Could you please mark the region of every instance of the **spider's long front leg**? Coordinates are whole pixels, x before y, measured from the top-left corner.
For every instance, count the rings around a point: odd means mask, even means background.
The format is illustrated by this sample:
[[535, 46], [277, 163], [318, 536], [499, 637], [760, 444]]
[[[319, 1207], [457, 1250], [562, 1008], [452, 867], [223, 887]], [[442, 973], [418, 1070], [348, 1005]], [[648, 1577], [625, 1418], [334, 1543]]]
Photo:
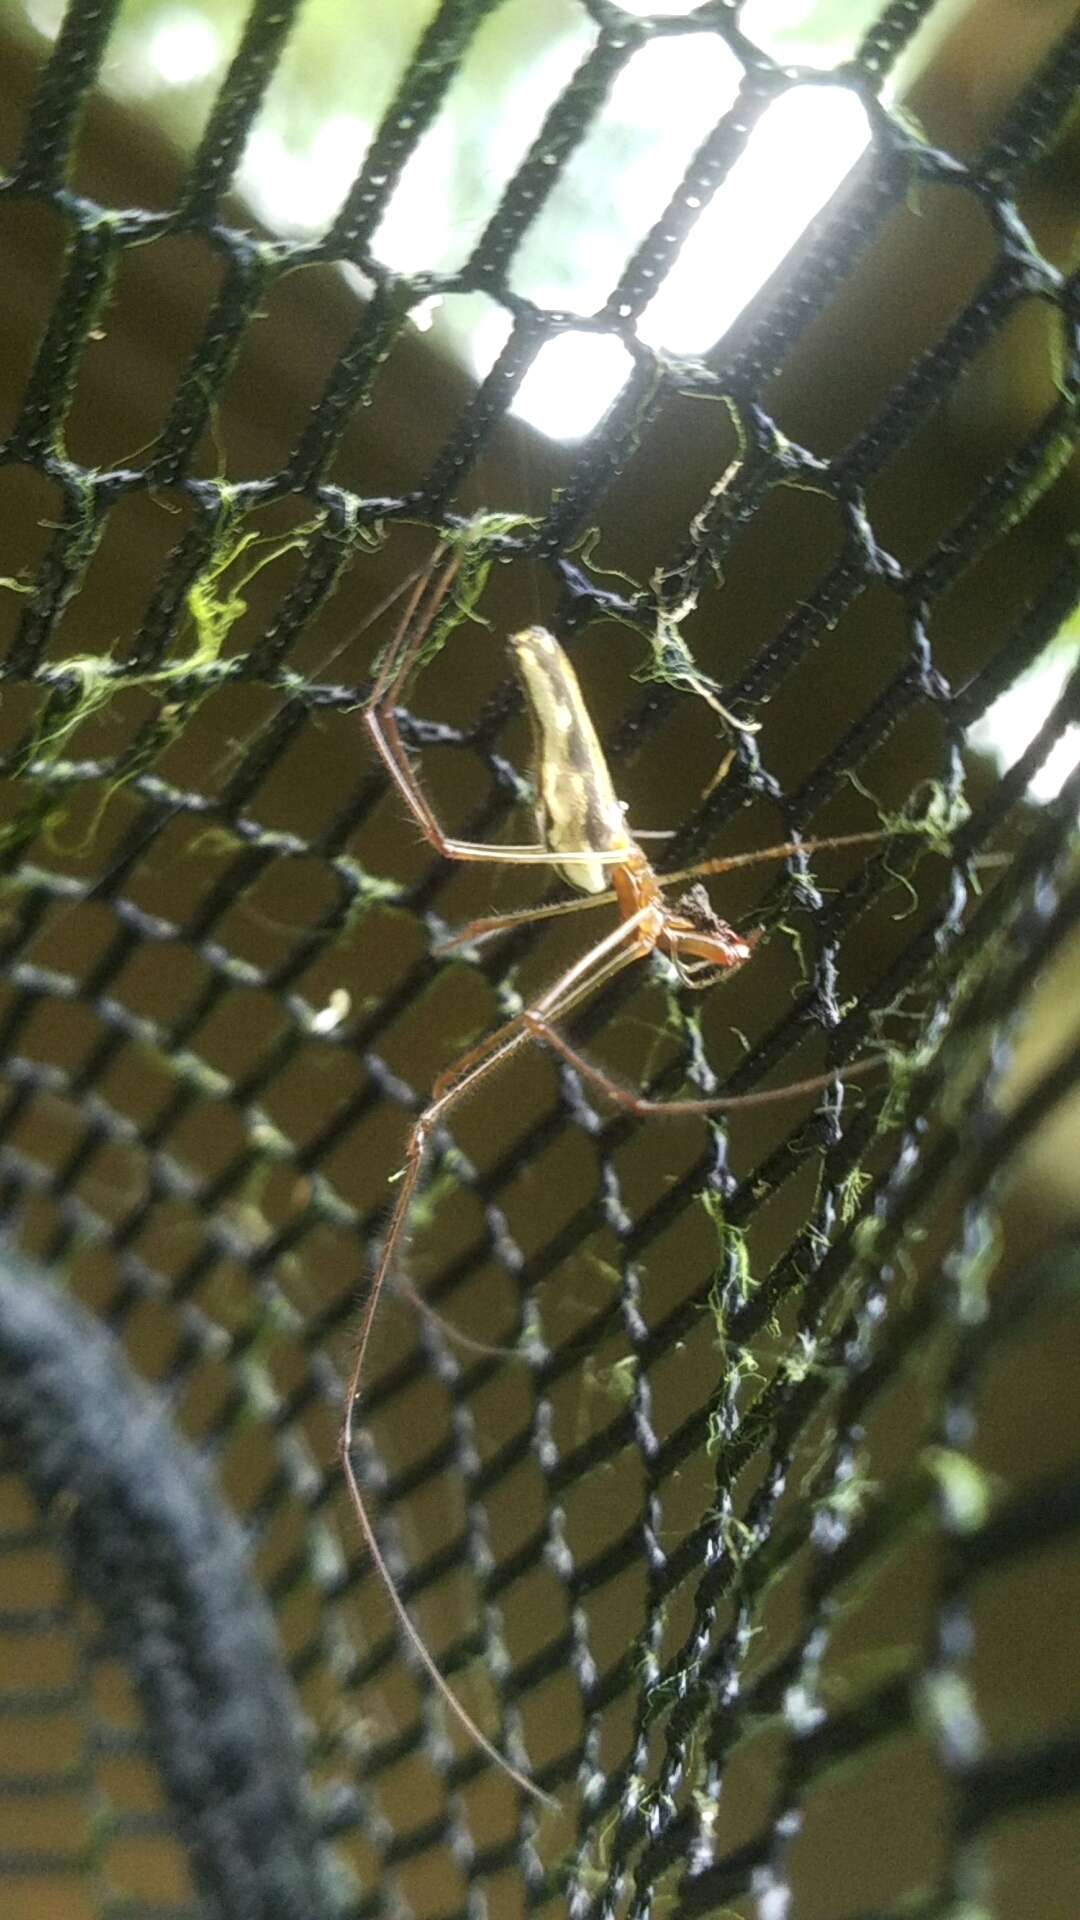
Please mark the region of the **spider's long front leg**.
[[550, 850], [541, 844], [507, 847], [457, 840], [445, 834], [410, 763], [402, 743], [394, 709], [461, 563], [458, 555], [452, 549], [419, 580], [386, 653], [363, 712], [363, 720], [397, 790], [433, 849], [448, 859], [479, 861], [554, 864]]
[[344, 1473], [365, 1544], [401, 1627], [441, 1697], [469, 1736], [520, 1788], [547, 1804], [554, 1804], [486, 1738], [448, 1684], [397, 1592], [369, 1516], [351, 1457], [355, 1428], [355, 1410], [360, 1393], [366, 1355], [379, 1298], [402, 1239], [432, 1133], [450, 1109], [532, 1037], [530, 1017], [534, 1012], [542, 1018], [560, 1018], [607, 980], [650, 949], [641, 935], [645, 912], [630, 917], [570, 967], [536, 1004], [507, 1022], [459, 1059], [434, 1085], [433, 1098], [415, 1122], [406, 1147], [405, 1164], [385, 1238], [363, 1306], [350, 1376], [347, 1384], [340, 1445]]
[[[409, 761], [400, 737], [395, 707], [460, 566], [460, 555], [452, 549], [446, 556], [436, 558], [427, 574], [419, 580], [387, 651], [363, 711], [363, 720], [396, 788], [431, 846], [444, 857], [455, 860], [563, 866], [576, 855], [584, 860], [614, 866], [624, 861], [630, 842], [625, 835], [618, 845], [604, 847], [585, 845], [557, 851], [543, 842], [508, 846], [459, 840], [445, 833]], [[551, 641], [552, 651], [562, 660], [561, 650]], [[570, 675], [569, 663], [565, 663], [563, 671]]]
[[836, 835], [813, 837], [785, 842], [730, 855], [709, 857], [682, 869], [662, 872], [657, 876], [664, 887], [711, 875], [723, 875], [760, 864], [788, 859], [798, 856], [881, 844], [892, 837], [890, 829], [878, 828]]

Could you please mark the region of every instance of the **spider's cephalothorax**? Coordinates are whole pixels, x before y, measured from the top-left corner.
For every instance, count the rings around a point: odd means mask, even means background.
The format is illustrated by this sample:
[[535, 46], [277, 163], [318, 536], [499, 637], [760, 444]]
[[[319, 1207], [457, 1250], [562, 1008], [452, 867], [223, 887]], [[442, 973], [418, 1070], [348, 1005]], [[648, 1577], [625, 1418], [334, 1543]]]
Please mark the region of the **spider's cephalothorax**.
[[741, 966], [750, 958], [762, 934], [760, 927], [743, 936], [717, 914], [703, 885], [699, 881], [682, 893], [668, 912], [665, 934], [658, 944], [671, 955], [683, 983], [699, 990], [710, 986], [723, 974]]

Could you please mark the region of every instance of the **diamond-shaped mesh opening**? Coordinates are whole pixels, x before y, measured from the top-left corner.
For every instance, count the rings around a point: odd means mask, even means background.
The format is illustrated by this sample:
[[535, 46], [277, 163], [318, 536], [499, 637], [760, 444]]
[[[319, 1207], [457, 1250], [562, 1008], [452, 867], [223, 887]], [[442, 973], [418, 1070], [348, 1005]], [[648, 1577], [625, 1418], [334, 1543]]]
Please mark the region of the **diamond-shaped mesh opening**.
[[[452, 0], [369, 48], [381, 120], [320, 234], [288, 240], [259, 229], [239, 197], [314, 8], [255, 4], [186, 162], [97, 90], [132, 19], [74, 0], [46, 59], [11, 37], [0, 208], [4, 277], [0, 1004], [0, 1194], [11, 1247], [0, 1286], [1, 1865], [6, 1911], [23, 1916], [706, 1915], [837, 1920], [1074, 1914], [1080, 1710], [1064, 1625], [1076, 1613], [1076, 773], [1044, 781], [1080, 715], [1075, 659], [1077, 324], [1074, 101], [1080, 35], [1065, 6], [1009, 26], [1010, 70], [981, 65], [999, 8], [848, 7], [840, 59], [793, 67], [755, 5], [650, 15], [594, 0], [569, 8], [534, 123], [508, 106], [503, 150], [454, 230], [440, 228], [440, 180], [477, 98], [539, 56], [541, 10]], [[464, 528], [490, 564], [478, 606], [409, 685], [397, 723], [446, 828], [498, 845], [526, 838], [528, 732], [500, 636], [542, 617], [567, 643], [635, 828], [662, 871], [795, 838], [884, 828], [882, 845], [745, 869], [712, 886], [718, 912], [764, 934], [751, 963], [707, 996], [643, 961], [575, 1010], [565, 1032], [620, 1082], [661, 1098], [750, 1093], [887, 1055], [879, 1072], [713, 1118], [639, 1118], [539, 1044], [484, 1082], [436, 1136], [365, 1368], [353, 1460], [394, 1582], [447, 1681], [491, 1739], [558, 1804], [540, 1808], [469, 1742], [399, 1633], [343, 1488], [336, 1454], [357, 1306], [383, 1240], [406, 1136], [440, 1071], [559, 976], [611, 920], [570, 914], [450, 958], [435, 951], [445, 926], [568, 891], [539, 873], [439, 860], [370, 754], [359, 711], [411, 577]], [[716, 345], [659, 344], [661, 300], [763, 141], [780, 142], [794, 183], [820, 97], [867, 143], [823, 211], [767, 258], [762, 286], [737, 316], [714, 284]], [[993, 768], [971, 738], [1060, 633], [1056, 694]], [[600, 419], [570, 444], [542, 446], [510, 412], [588, 384]], [[472, 384], [422, 341], [410, 318], [434, 300], [483, 371]], [[418, 257], [403, 256], [399, 208], [408, 193], [431, 209]], [[638, 183], [635, 233], [615, 221], [612, 164]], [[707, 115], [692, 70], [716, 72]]]

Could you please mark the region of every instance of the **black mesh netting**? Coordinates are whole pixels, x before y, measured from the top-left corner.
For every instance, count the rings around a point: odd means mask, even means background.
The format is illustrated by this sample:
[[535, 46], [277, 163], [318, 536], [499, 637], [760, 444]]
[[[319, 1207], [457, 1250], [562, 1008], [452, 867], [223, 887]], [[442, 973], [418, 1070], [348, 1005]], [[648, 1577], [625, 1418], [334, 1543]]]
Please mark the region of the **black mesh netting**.
[[[1080, 34], [1071, 10], [893, 0], [836, 73], [778, 65], [727, 0], [654, 18], [579, 0], [592, 43], [451, 270], [392, 273], [372, 243], [403, 171], [470, 67], [492, 0], [448, 0], [431, 15], [341, 210], [318, 241], [270, 239], [228, 193], [305, 7], [255, 3], [192, 156], [181, 162], [96, 87], [121, 7], [75, 0], [45, 60], [11, 38], [3, 83], [3, 809], [0, 837], [0, 1196], [10, 1241], [0, 1282], [0, 1865], [6, 1914], [44, 1916], [737, 1915], [756, 1920], [1064, 1920], [1078, 1909], [1077, 1531], [1076, 1004], [1080, 775], [1038, 800], [1030, 783], [1080, 716], [1080, 677], [1066, 655], [1047, 717], [992, 770], [968, 732], [1069, 623], [1080, 589], [1074, 449], [1079, 375], [1074, 103]], [[438, 1072], [588, 945], [602, 916], [570, 916], [450, 958], [432, 953], [441, 929], [482, 911], [560, 895], [559, 883], [439, 861], [388, 791], [356, 711], [396, 615], [380, 603], [467, 522], [487, 581], [411, 688], [399, 721], [442, 819], [476, 840], [520, 839], [527, 735], [499, 636], [541, 615], [568, 641], [625, 798], [660, 867], [806, 836], [886, 826], [877, 850], [798, 858], [712, 884], [717, 909], [766, 938], [730, 985], [695, 996], [659, 960], [634, 968], [577, 1012], [568, 1030], [614, 1073], [659, 1094], [775, 1086], [889, 1049], [881, 1073], [721, 1120], [638, 1121], [538, 1047], [484, 1086], [438, 1138], [410, 1226], [409, 1274], [438, 1316], [395, 1286], [380, 1310], [355, 1459], [395, 1581], [459, 1698], [559, 1806], [535, 1805], [471, 1747], [396, 1634], [343, 1491], [335, 1453], [352, 1326], [408, 1128]], [[517, 272], [523, 245], [568, 177], [588, 200], [588, 147], [622, 71], [657, 36], [693, 35], [738, 59], [742, 83], [595, 312], [552, 311]], [[769, 108], [791, 89], [830, 83], [864, 103], [871, 140], [849, 180], [720, 342], [698, 358], [658, 352], [637, 323]], [[523, 459], [509, 409], [537, 355], [568, 333], [621, 341], [627, 379], [588, 438]], [[503, 344], [475, 389], [421, 342], [407, 316], [435, 296], [498, 316]], [[899, 107], [888, 83], [921, 44]]]

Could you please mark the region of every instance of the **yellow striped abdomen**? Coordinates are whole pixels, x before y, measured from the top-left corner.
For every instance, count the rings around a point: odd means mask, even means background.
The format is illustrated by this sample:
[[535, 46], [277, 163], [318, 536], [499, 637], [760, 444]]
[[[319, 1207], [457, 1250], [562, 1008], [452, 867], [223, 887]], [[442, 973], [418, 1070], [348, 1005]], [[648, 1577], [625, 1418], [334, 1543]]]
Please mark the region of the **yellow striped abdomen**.
[[588, 851], [636, 853], [637, 849], [627, 830], [596, 732], [585, 706], [576, 675], [562, 647], [547, 630], [536, 625], [511, 636], [509, 643], [528, 702], [534, 739], [534, 778], [538, 827], [544, 843], [555, 854], [587, 853], [585, 858], [558, 860], [558, 869], [572, 886], [586, 893], [600, 893], [611, 885], [612, 862], [588, 859]]

